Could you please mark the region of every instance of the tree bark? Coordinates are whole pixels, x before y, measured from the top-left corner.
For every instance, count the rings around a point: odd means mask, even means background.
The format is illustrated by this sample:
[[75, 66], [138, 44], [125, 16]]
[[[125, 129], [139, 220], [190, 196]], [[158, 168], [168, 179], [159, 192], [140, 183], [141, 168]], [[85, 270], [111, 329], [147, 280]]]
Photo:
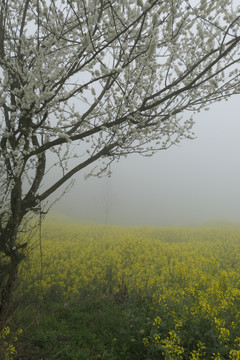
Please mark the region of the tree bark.
[[11, 307], [13, 294], [16, 284], [18, 272], [19, 265], [25, 257], [25, 252], [24, 250], [28, 243], [23, 243], [23, 244], [18, 241], [19, 227], [21, 222], [19, 216], [12, 217], [8, 221], [8, 223], [5, 228], [6, 229], [1, 229], [0, 236], [0, 245], [1, 243], [0, 252], [0, 329], [5, 325], [10, 314]]
[[21, 260], [17, 257], [19, 256], [12, 255], [9, 261], [0, 265], [0, 290], [1, 288], [0, 297], [0, 329], [2, 329], [5, 325], [7, 321], [8, 317], [10, 313], [12, 301], [12, 296], [15, 288], [17, 277], [18, 271], [18, 267]]

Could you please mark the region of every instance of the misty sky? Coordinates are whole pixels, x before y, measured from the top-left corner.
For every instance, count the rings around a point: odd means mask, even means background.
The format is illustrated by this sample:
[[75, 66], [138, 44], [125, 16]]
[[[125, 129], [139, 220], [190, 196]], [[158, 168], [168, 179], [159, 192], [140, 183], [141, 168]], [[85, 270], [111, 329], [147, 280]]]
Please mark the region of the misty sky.
[[132, 155], [111, 166], [113, 174], [111, 178], [91, 178], [84, 181], [84, 173], [79, 173], [74, 188], [52, 208], [52, 212], [73, 217], [81, 221], [85, 221], [126, 225], [197, 225], [206, 221], [225, 220], [240, 222], [240, 118], [239, 114], [240, 94], [229, 100], [213, 105], [209, 111], [202, 112], [195, 116], [196, 123], [194, 128], [197, 139], [185, 141], [165, 151], [161, 151], [150, 158], [145, 158], [139, 155]]

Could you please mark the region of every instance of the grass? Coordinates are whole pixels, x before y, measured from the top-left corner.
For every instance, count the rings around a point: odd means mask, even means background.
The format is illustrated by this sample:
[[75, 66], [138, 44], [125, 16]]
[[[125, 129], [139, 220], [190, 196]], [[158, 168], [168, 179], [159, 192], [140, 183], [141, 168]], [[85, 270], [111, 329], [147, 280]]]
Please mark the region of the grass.
[[141, 352], [145, 352], [144, 346], [141, 342], [137, 342], [136, 336], [142, 337], [141, 330], [142, 324], [150, 320], [148, 317], [148, 310], [145, 303], [136, 304], [134, 299], [128, 299], [124, 303], [115, 297], [103, 297], [101, 298], [88, 296], [63, 305], [52, 303], [44, 304], [38, 303], [26, 305], [23, 304], [16, 312], [13, 320], [11, 326], [16, 329], [21, 327], [23, 332], [19, 339], [17, 347], [18, 359], [31, 360], [93, 360], [142, 359], [146, 359], [145, 354], [140, 355]]

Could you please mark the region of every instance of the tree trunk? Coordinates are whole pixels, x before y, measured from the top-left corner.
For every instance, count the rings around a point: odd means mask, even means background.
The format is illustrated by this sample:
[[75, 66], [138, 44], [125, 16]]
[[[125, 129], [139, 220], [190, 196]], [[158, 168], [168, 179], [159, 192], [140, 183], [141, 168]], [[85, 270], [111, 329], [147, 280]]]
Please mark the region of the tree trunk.
[[7, 321], [8, 317], [10, 313], [12, 301], [12, 297], [16, 282], [18, 271], [18, 266], [21, 260], [17, 257], [19, 256], [12, 255], [10, 258], [9, 262], [3, 263], [0, 264], [0, 290], [1, 288], [0, 297], [0, 329], [2, 329], [5, 325]]
[[13, 216], [8, 222], [4, 229], [1, 229], [0, 236], [0, 329], [4, 326], [7, 321], [11, 308], [13, 292], [15, 288], [18, 271], [19, 263], [24, 259], [26, 254], [24, 250], [28, 243], [21, 243], [18, 241], [19, 223], [18, 221], [14, 221]]

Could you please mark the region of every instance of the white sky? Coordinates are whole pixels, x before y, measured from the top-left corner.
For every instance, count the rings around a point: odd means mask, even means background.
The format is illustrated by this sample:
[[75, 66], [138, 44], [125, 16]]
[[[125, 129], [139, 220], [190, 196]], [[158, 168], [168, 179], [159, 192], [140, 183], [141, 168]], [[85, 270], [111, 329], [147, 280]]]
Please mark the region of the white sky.
[[151, 158], [144, 158], [138, 155], [132, 155], [118, 163], [114, 163], [111, 168], [113, 172], [112, 177], [103, 179], [91, 178], [85, 181], [83, 173], [77, 175], [77, 180], [73, 189], [53, 207], [52, 211], [75, 218], [81, 221], [100, 222], [104, 223], [106, 219], [106, 210], [110, 211], [107, 217], [109, 223], [125, 225], [189, 225], [200, 224], [205, 221], [226, 220], [240, 222], [240, 117], [239, 113], [240, 95], [238, 95], [228, 101], [213, 105], [209, 111], [198, 114], [195, 118], [196, 122], [195, 128], [196, 140], [186, 141], [165, 151], [161, 151]]

